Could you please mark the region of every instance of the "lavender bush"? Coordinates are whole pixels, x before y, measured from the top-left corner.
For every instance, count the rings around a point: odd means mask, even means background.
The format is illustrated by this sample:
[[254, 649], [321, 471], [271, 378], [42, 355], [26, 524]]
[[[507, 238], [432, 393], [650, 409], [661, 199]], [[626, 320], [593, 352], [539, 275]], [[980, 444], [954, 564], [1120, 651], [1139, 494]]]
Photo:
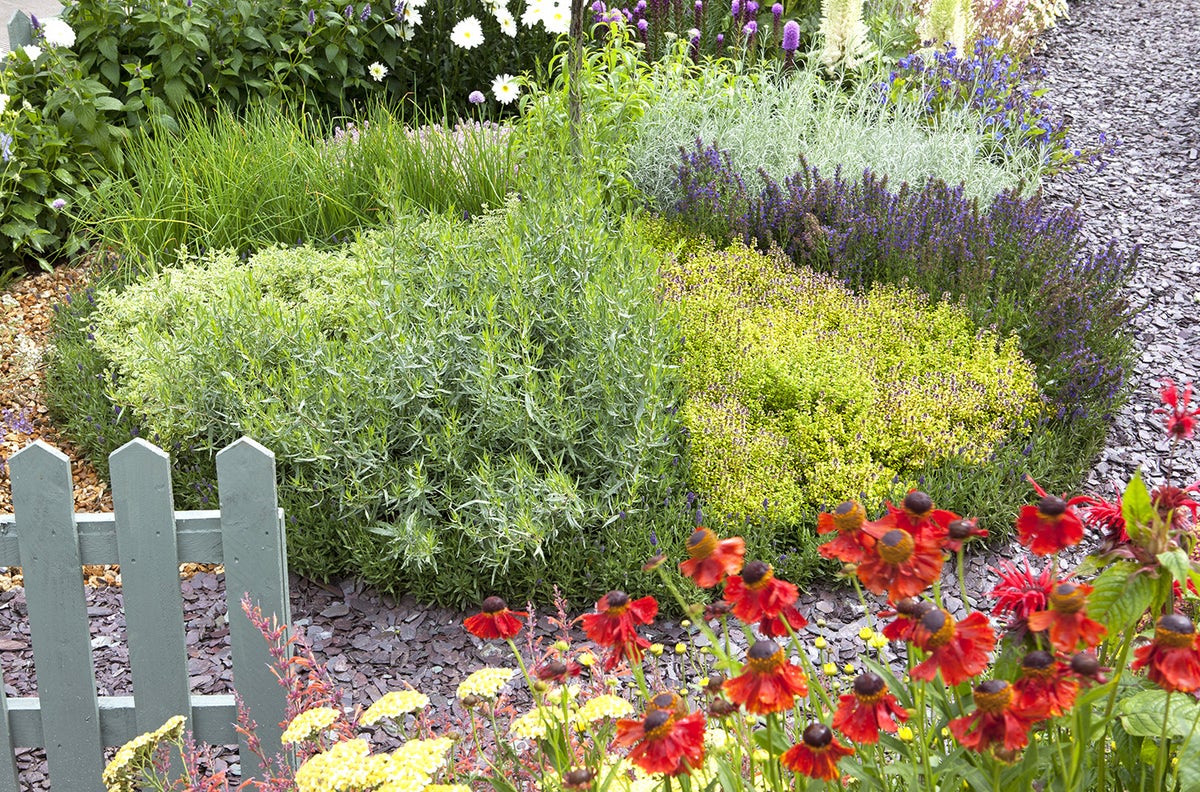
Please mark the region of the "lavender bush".
[[1001, 335], [1019, 334], [1023, 351], [1036, 365], [1054, 420], [1071, 421], [1104, 416], [1120, 395], [1131, 342], [1125, 329], [1131, 311], [1121, 292], [1131, 272], [1136, 254], [1121, 251], [1114, 242], [1097, 253], [1084, 250], [1080, 216], [1072, 210], [1054, 211], [1043, 206], [1040, 196], [1023, 197], [1012, 191], [999, 194], [987, 209], [964, 197], [962, 189], [934, 179], [919, 188], [904, 184], [895, 189], [867, 169], [856, 181], [838, 171], [829, 179], [803, 161], [800, 170], [781, 184], [760, 170], [762, 189], [754, 191], [723, 152], [698, 140], [694, 151], [682, 151], [674, 215], [688, 226], [726, 243], [736, 237], [763, 250], [777, 244], [794, 263], [834, 274], [856, 290], [877, 282], [894, 283], [905, 281], [933, 295], [947, 294], [962, 301], [979, 327], [995, 327]]

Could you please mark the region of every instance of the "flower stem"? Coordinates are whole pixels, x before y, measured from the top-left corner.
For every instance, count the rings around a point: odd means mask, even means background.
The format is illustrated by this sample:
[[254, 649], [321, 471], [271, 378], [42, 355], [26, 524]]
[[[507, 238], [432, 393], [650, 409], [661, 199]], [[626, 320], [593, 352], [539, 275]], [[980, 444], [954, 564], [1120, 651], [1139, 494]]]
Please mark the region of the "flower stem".
[[1172, 700], [1172, 691], [1167, 691], [1166, 702], [1164, 706], [1160, 743], [1155, 762], [1154, 773], [1154, 789], [1164, 789], [1163, 782], [1167, 764], [1169, 739], [1168, 734], [1169, 728], [1170, 708]]

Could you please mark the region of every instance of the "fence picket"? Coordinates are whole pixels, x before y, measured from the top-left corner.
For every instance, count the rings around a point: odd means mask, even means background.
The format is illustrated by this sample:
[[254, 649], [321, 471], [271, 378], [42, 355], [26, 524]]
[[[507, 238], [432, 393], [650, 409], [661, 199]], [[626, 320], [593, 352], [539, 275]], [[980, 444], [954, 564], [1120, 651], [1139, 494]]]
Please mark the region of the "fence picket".
[[[258, 724], [258, 733], [264, 754], [270, 757], [281, 751], [282, 722], [286, 713], [286, 701], [271, 670], [273, 662], [262, 636], [241, 610], [240, 601], [245, 592], [255, 592], [263, 614], [284, 623], [290, 622], [290, 611], [284, 531], [277, 504], [274, 454], [251, 439], [244, 437], [217, 453], [216, 458], [226, 589], [235, 686], [242, 695], [251, 716]], [[252, 755], [243, 736], [240, 742], [243, 771], [249, 767]]]
[[13, 506], [19, 535], [34, 659], [41, 698], [41, 714], [50, 781], [56, 788], [76, 792], [104, 789], [100, 779], [103, 754], [95, 677], [74, 510], [70, 462], [64, 454], [39, 440], [11, 456], [9, 464]]
[[169, 455], [139, 437], [111, 453], [109, 464], [124, 601], [137, 726], [140, 733], [156, 729], [173, 715], [185, 715], [191, 728], [189, 685], [186, 663], [186, 648]]
[[22, 10], [14, 10], [7, 23], [8, 47], [10, 51], [32, 43], [32, 22], [29, 16]]
[[20, 789], [18, 771], [15, 760], [14, 746], [9, 726], [7, 697], [4, 691], [4, 678], [0, 670], [0, 792], [16, 792]]

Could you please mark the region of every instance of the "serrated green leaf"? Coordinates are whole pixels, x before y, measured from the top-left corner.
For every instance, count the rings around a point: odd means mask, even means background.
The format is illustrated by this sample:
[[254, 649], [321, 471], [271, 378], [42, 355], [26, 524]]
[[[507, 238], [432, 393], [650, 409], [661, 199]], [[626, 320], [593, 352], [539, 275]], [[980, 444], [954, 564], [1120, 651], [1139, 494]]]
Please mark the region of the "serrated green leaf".
[[1156, 515], [1148, 489], [1138, 470], [1130, 480], [1122, 496], [1122, 515], [1125, 521], [1126, 530], [1132, 540], [1141, 545]]
[[1112, 564], [1090, 583], [1094, 589], [1088, 598], [1088, 613], [1090, 617], [1104, 624], [1110, 636], [1117, 636], [1134, 626], [1152, 601], [1154, 590], [1154, 580], [1143, 574], [1135, 574], [1137, 567], [1134, 563], [1121, 561]]
[[1162, 566], [1169, 571], [1181, 587], [1186, 587], [1189, 577], [1194, 571], [1190, 560], [1186, 552], [1180, 548], [1176, 548], [1157, 555], [1157, 559]]
[[1168, 694], [1159, 688], [1140, 692], [1122, 701], [1118, 710], [1122, 725], [1128, 734], [1143, 737], [1162, 737], [1164, 727], [1164, 713], [1166, 717], [1166, 736], [1173, 739], [1181, 739], [1187, 737], [1200, 715], [1200, 705], [1185, 694], [1171, 694], [1169, 711], [1167, 706]]

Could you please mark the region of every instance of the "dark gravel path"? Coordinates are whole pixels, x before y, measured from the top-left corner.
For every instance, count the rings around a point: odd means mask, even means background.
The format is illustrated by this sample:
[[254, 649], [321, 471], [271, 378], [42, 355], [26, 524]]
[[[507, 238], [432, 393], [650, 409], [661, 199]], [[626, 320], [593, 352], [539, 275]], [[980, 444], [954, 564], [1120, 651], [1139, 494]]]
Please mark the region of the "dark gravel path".
[[[1167, 375], [1181, 382], [1200, 379], [1200, 363], [1192, 351], [1200, 341], [1200, 56], [1200, 0], [1163, 3], [1152, 0], [1091, 0], [1072, 6], [1072, 18], [1046, 37], [1041, 64], [1047, 70], [1051, 97], [1081, 141], [1095, 141], [1101, 132], [1125, 141], [1101, 173], [1088, 169], [1054, 178], [1045, 188], [1051, 200], [1065, 206], [1078, 202], [1087, 222], [1085, 230], [1096, 247], [1115, 237], [1124, 245], [1139, 244], [1143, 253], [1133, 285], [1134, 299], [1146, 306], [1135, 322], [1141, 356], [1131, 380], [1133, 396], [1112, 427], [1106, 448], [1089, 479], [1089, 491], [1111, 494], [1110, 482], [1123, 482], [1140, 465], [1156, 480], [1165, 448], [1160, 417], [1151, 413], [1158, 404], [1157, 382]], [[293, 578], [293, 623], [305, 632], [318, 657], [347, 691], [346, 704], [368, 704], [384, 691], [411, 683], [429, 695], [436, 707], [446, 708], [463, 676], [482, 665], [508, 662], [507, 654], [480, 646], [461, 628], [462, 612], [421, 606], [408, 597], [396, 603], [350, 581], [329, 588]], [[228, 685], [229, 664], [219, 578], [202, 574], [185, 585], [195, 690], [214, 693]], [[806, 592], [801, 607], [813, 623], [809, 635], [823, 635], [830, 646], [817, 660], [853, 661], [863, 649], [857, 632], [867, 621], [850, 590]], [[129, 691], [119, 589], [92, 590], [95, 657], [103, 694]], [[0, 594], [0, 651], [9, 695], [28, 694], [33, 684], [22, 591]], [[1001, 557], [1017, 555], [1011, 547], [971, 559], [967, 579], [977, 598], [993, 585], [986, 569]], [[1176, 455], [1177, 480], [1200, 479], [1200, 454], [1191, 446]], [[685, 632], [677, 623], [659, 623], [648, 636], [671, 647]], [[944, 590], [948, 607], [958, 611], [956, 585], [948, 578]], [[31, 775], [32, 788], [43, 788], [44, 780]]]

